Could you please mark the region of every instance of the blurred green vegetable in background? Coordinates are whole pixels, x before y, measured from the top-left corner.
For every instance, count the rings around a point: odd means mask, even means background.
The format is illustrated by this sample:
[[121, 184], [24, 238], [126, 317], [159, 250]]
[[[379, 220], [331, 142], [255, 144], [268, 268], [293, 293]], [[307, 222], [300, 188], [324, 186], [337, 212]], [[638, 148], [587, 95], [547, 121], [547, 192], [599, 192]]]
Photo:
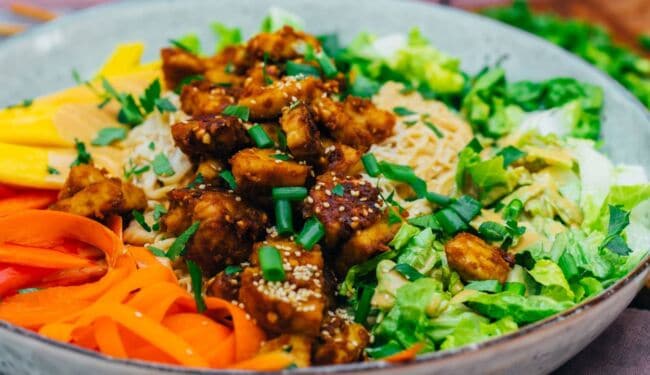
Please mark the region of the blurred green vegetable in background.
[[[514, 0], [511, 6], [485, 9], [482, 14], [540, 36], [576, 54], [607, 73], [631, 91], [646, 107], [650, 109], [650, 60], [641, 56], [622, 46], [614, 43], [609, 32], [598, 26], [574, 19], [563, 19], [555, 15], [541, 14], [533, 14], [526, 0]], [[646, 49], [650, 49], [650, 39], [649, 35], [639, 36], [639, 44]]]

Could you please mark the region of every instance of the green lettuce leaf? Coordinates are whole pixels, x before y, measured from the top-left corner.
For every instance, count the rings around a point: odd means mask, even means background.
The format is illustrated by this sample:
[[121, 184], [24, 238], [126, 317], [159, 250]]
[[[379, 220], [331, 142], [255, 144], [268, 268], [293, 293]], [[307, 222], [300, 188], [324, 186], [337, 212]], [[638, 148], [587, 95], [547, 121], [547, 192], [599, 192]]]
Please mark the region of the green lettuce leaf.
[[459, 347], [487, 340], [491, 338], [503, 335], [517, 330], [518, 326], [513, 319], [508, 316], [493, 323], [486, 323], [473, 318], [466, 318], [460, 321], [454, 328], [453, 332], [445, 338], [444, 342], [441, 344], [440, 349], [443, 350]]
[[566, 279], [561, 268], [551, 260], [543, 259], [536, 262], [534, 267], [528, 272], [542, 287], [541, 294], [559, 300], [568, 300], [573, 301], [575, 296]]
[[425, 274], [432, 270], [434, 266], [440, 263], [446, 264], [444, 250], [440, 244], [434, 243], [435, 237], [431, 229], [426, 228], [410, 239], [409, 243], [405, 247], [401, 254], [397, 259], [397, 263], [403, 263], [411, 266], [421, 273]]
[[494, 319], [502, 319], [509, 316], [518, 324], [525, 324], [535, 322], [565, 310], [574, 304], [569, 301], [557, 301], [549, 297], [539, 295], [523, 296], [509, 292], [504, 292], [492, 294], [488, 294], [479, 292], [467, 300], [466, 304], [471, 308], [479, 313]]

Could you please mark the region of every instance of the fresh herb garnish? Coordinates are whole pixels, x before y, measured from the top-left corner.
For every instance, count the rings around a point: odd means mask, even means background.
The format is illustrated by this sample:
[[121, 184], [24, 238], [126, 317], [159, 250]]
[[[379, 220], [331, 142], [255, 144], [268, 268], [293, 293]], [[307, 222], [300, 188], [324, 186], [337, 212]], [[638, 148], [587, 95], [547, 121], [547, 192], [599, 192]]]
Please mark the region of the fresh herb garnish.
[[443, 138], [444, 136], [444, 135], [436, 125], [431, 122], [427, 120], [423, 121], [423, 122], [425, 126], [426, 126], [435, 133], [438, 138]]
[[324, 52], [326, 51], [321, 51], [315, 55], [315, 59], [319, 64], [322, 70], [325, 77], [328, 78], [333, 78], [338, 72], [336, 65], [332, 61], [332, 59]]
[[192, 189], [204, 183], [205, 182], [204, 179], [203, 175], [199, 172], [195, 177], [192, 182], [190, 182], [187, 186], [188, 189]]
[[439, 231], [442, 229], [436, 218], [434, 214], [426, 214], [428, 215], [423, 215], [408, 219], [407, 222], [412, 225], [422, 228], [430, 228], [435, 231]]
[[332, 188], [331, 192], [335, 195], [339, 196], [343, 196], [345, 191], [344, 185], [338, 184]]
[[167, 252], [167, 257], [174, 260], [179, 256], [183, 255], [186, 250], [186, 245], [199, 228], [201, 222], [196, 221], [175, 239]]
[[153, 218], [155, 222], [152, 226], [152, 230], [158, 231], [160, 228], [160, 220], [163, 215], [167, 213], [167, 209], [161, 204], [159, 203], [154, 206], [153, 217]]
[[203, 284], [202, 272], [198, 264], [193, 261], [188, 259], [186, 260], [186, 264], [191, 281], [192, 289], [197, 310], [200, 313], [204, 312], [206, 309], [205, 301], [204, 301], [202, 292]]
[[479, 234], [487, 241], [502, 241], [508, 234], [507, 228], [498, 223], [491, 221], [486, 221], [488, 222], [483, 222], [480, 226], [478, 230]]
[[196, 81], [201, 81], [205, 79], [205, 77], [204, 76], [199, 74], [200, 75], [192, 75], [184, 77], [179, 83], [174, 90], [175, 94], [180, 94], [184, 86]]
[[136, 210], [132, 210], [132, 214], [134, 218], [135, 221], [147, 232], [151, 232], [151, 228], [147, 223], [142, 212]]
[[25, 99], [20, 102], [20, 103], [8, 106], [7, 109], [22, 108], [26, 108], [30, 107], [33, 103], [33, 99]]
[[287, 139], [286, 135], [282, 129], [278, 128], [277, 127], [276, 134], [278, 141], [278, 146], [280, 150], [285, 151], [286, 151], [287, 147]]
[[231, 171], [226, 170], [219, 172], [219, 176], [224, 180], [225, 180], [231, 190], [236, 190], [237, 186], [236, 180], [235, 179]]
[[273, 79], [268, 75], [267, 68], [269, 56], [268, 52], [264, 52], [263, 59], [263, 63], [262, 67], [263, 71], [263, 80], [266, 85], [269, 85], [273, 83]]
[[141, 174], [150, 170], [150, 166], [149, 165], [139, 166], [135, 165], [131, 159], [129, 159], [128, 164], [129, 164], [129, 168], [123, 167], [123, 172], [125, 179], [129, 180], [132, 176], [136, 176]]
[[99, 130], [95, 138], [91, 142], [92, 145], [97, 146], [107, 146], [117, 141], [126, 139], [127, 133], [127, 129], [120, 127], [108, 127]]
[[289, 155], [282, 153], [276, 153], [269, 156], [277, 160], [286, 161], [291, 160], [291, 158]]
[[407, 121], [402, 122], [408, 127], [412, 126], [416, 124], [417, 124], [418, 120], [411, 120]]
[[92, 157], [90, 153], [87, 152], [86, 147], [84, 143], [75, 138], [74, 143], [75, 141], [75, 147], [77, 152], [77, 156], [75, 160], [71, 163], [71, 167], [77, 166], [83, 164], [88, 164], [92, 161]]
[[60, 171], [53, 167], [49, 165], [47, 167], [47, 173], [50, 175], [60, 175]]
[[162, 153], [158, 153], [155, 157], [151, 164], [156, 175], [164, 177], [174, 176], [175, 172], [170, 163], [168, 158]]
[[153, 141], [148, 144], [148, 148], [153, 151], [154, 149], [155, 151], [155, 144]]
[[250, 115], [250, 111], [248, 107], [244, 106], [236, 105], [229, 105], [223, 110], [222, 114], [237, 117], [243, 121], [248, 121]]
[[228, 265], [224, 270], [225, 275], [230, 276], [234, 275], [242, 271], [242, 267], [238, 265]]
[[398, 106], [393, 108], [393, 112], [399, 116], [401, 117], [413, 115], [417, 114], [417, 112], [415, 112], [405, 107], [401, 106]]
[[165, 251], [159, 248], [152, 246], [147, 246], [147, 248], [154, 256], [164, 258], [162, 257], [167, 257], [167, 255]]

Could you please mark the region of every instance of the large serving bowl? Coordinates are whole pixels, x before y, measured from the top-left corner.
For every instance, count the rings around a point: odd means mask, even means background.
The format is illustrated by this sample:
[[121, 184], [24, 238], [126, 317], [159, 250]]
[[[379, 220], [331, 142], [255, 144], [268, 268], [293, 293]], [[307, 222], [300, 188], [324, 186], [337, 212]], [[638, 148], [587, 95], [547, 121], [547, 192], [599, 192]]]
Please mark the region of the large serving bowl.
[[[511, 80], [528, 79], [538, 80], [560, 76], [569, 76], [601, 86], [605, 91], [605, 106], [603, 122], [604, 149], [614, 161], [650, 166], [650, 115], [635, 98], [614, 81], [575, 57], [554, 46], [527, 34], [483, 18], [451, 9], [422, 3], [381, 0], [352, 1], [348, 0], [309, 1], [275, 0], [273, 4], [299, 14], [305, 19], [309, 31], [315, 33], [338, 32], [345, 41], [364, 30], [379, 34], [402, 32], [416, 26], [440, 49], [462, 59], [463, 69], [472, 72], [504, 58], [502, 65]], [[0, 44], [0, 107], [71, 85], [71, 69], [76, 68], [86, 77], [90, 76], [117, 43], [136, 40], [145, 42], [148, 46], [147, 57], [155, 59], [159, 47], [168, 44], [168, 39], [190, 32], [196, 32], [208, 39], [208, 24], [214, 21], [240, 26], [248, 36], [255, 32], [270, 3], [252, 0], [207, 1], [203, 0], [152, 0], [128, 2], [99, 7], [67, 17]], [[599, 296], [559, 315], [525, 327], [516, 332], [487, 342], [453, 350], [419, 356], [416, 361], [396, 366], [375, 362], [311, 368], [291, 371], [301, 374], [342, 373], [429, 374], [546, 373], [555, 369], [582, 349], [609, 325], [628, 304], [643, 285], [650, 262], [646, 261]], [[117, 360], [73, 346], [46, 339], [36, 334], [0, 321], [0, 374], [146, 374], [157, 373], [180, 374], [224, 374], [228, 371], [199, 370], [134, 361]]]

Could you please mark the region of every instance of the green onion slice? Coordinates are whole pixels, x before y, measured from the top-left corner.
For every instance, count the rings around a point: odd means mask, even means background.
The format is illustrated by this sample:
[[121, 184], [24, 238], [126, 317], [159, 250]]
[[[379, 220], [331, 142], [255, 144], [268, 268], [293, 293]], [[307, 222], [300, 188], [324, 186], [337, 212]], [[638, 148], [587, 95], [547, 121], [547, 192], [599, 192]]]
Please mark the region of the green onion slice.
[[284, 281], [285, 279], [285, 273], [281, 256], [279, 252], [275, 247], [266, 245], [261, 247], [259, 250], [259, 261], [264, 280], [275, 282]]
[[316, 244], [322, 239], [325, 234], [325, 229], [322, 223], [315, 217], [310, 217], [306, 222], [296, 240], [297, 243], [307, 250], [311, 250], [314, 246]]

